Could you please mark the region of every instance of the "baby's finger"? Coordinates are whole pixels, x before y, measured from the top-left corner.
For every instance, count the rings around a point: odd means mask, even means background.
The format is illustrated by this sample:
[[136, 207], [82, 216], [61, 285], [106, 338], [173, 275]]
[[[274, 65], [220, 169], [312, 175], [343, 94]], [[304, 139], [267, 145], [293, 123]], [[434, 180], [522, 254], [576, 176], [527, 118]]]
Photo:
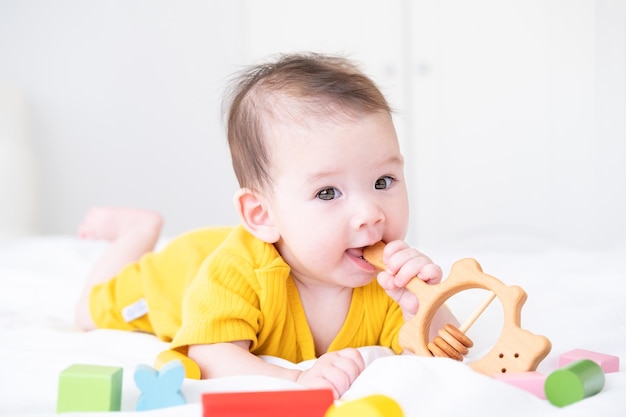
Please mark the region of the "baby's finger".
[[383, 271], [378, 274], [377, 279], [378, 282], [381, 287], [386, 290], [393, 290], [397, 289], [397, 288], [394, 282], [394, 276], [385, 271]]
[[418, 277], [429, 284], [437, 284], [441, 282], [442, 276], [442, 270], [438, 265], [430, 263], [424, 266], [419, 272]]
[[365, 362], [361, 354], [357, 349], [351, 348], [347, 348], [337, 351], [338, 356], [346, 360], [346, 363], [349, 363], [351, 368], [353, 368], [356, 373], [355, 377], [362, 372], [365, 368]]
[[363, 359], [359, 352], [354, 349], [349, 349], [349, 351], [341, 351], [335, 352], [336, 356], [332, 360], [330, 366], [324, 368], [322, 372], [325, 379], [333, 385], [335, 391], [340, 395], [347, 391], [354, 381], [361, 373], [365, 366]]
[[388, 243], [385, 247], [383, 253], [383, 260], [385, 264], [387, 269], [390, 273], [395, 274], [407, 259], [411, 257], [410, 249], [406, 243], [400, 240], [396, 240]]
[[386, 262], [386, 269], [390, 274], [396, 275], [406, 264], [411, 262], [416, 256], [415, 253], [407, 249], [396, 253], [389, 258]]
[[[409, 259], [395, 275], [394, 284], [399, 287], [404, 287], [411, 280], [417, 276], [423, 279], [422, 274], [425, 267], [429, 265], [432, 265], [432, 261], [426, 256], [421, 255]], [[433, 277], [428, 276], [429, 279]]]

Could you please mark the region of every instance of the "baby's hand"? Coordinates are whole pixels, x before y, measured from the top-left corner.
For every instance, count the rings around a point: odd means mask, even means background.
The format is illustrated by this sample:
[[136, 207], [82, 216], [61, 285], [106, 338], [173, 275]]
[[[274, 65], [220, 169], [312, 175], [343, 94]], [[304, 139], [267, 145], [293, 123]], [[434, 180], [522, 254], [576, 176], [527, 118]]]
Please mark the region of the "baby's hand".
[[327, 353], [321, 356], [314, 364], [311, 368], [301, 373], [296, 382], [309, 388], [331, 388], [335, 397], [337, 400], [343, 393], [347, 391], [355, 379], [365, 368], [365, 363], [359, 351], [351, 348], [347, 348], [341, 350]]
[[442, 271], [440, 267], [432, 262], [431, 259], [415, 249], [410, 247], [403, 241], [397, 240], [389, 243], [385, 246], [383, 254], [383, 260], [386, 266], [386, 270], [378, 273], [378, 282], [391, 298], [398, 302], [404, 313], [405, 319], [409, 319], [416, 314], [418, 306], [418, 301], [415, 295], [405, 288], [409, 281], [416, 277], [430, 284], [436, 284], [440, 282], [442, 278]]

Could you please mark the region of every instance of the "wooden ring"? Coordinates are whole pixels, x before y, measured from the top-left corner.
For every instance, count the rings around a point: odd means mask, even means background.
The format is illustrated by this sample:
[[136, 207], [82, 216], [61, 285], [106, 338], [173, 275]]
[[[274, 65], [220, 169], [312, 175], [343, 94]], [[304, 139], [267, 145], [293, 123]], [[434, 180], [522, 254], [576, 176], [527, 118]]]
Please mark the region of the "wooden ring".
[[[463, 354], [453, 346], [450, 344], [443, 338], [437, 335], [432, 342], [441, 350], [445, 352], [445, 356], [458, 361], [463, 361]], [[431, 345], [429, 342], [429, 348]]]
[[473, 342], [466, 334], [462, 332], [456, 327], [449, 323], [445, 325], [444, 330], [454, 338], [455, 340], [460, 342], [464, 347], [469, 348], [473, 347]]
[[444, 329], [440, 329], [438, 333], [440, 338], [441, 338], [461, 355], [463, 356], [469, 353], [468, 347], [463, 344], [462, 341], [456, 339], [451, 333], [447, 332], [444, 327]]

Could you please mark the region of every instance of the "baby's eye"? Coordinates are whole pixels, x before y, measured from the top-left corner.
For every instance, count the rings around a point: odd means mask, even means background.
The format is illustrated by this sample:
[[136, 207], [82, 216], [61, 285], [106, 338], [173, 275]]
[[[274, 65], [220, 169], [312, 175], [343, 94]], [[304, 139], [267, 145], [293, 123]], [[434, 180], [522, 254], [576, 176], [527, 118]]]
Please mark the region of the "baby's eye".
[[329, 187], [321, 190], [317, 193], [316, 197], [322, 200], [328, 201], [332, 200], [341, 196], [341, 192], [335, 188], [333, 187]]
[[375, 183], [375, 189], [386, 189], [390, 187], [394, 181], [392, 177], [387, 176], [383, 176], [383, 177], [378, 178]]

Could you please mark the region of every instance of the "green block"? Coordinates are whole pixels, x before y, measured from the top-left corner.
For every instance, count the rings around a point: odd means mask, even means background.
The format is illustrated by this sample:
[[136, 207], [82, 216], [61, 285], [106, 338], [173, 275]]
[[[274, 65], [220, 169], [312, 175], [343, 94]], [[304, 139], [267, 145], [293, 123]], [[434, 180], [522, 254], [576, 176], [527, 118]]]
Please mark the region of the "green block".
[[574, 403], [588, 397], [595, 395], [603, 389], [605, 381], [605, 375], [601, 367], [596, 362], [585, 359], [581, 359], [553, 372], [546, 379], [544, 386], [546, 397], [553, 405], [561, 407]]
[[57, 412], [84, 411], [120, 411], [123, 368], [107, 366], [75, 364], [67, 368], [61, 372], [59, 379], [57, 406]]

